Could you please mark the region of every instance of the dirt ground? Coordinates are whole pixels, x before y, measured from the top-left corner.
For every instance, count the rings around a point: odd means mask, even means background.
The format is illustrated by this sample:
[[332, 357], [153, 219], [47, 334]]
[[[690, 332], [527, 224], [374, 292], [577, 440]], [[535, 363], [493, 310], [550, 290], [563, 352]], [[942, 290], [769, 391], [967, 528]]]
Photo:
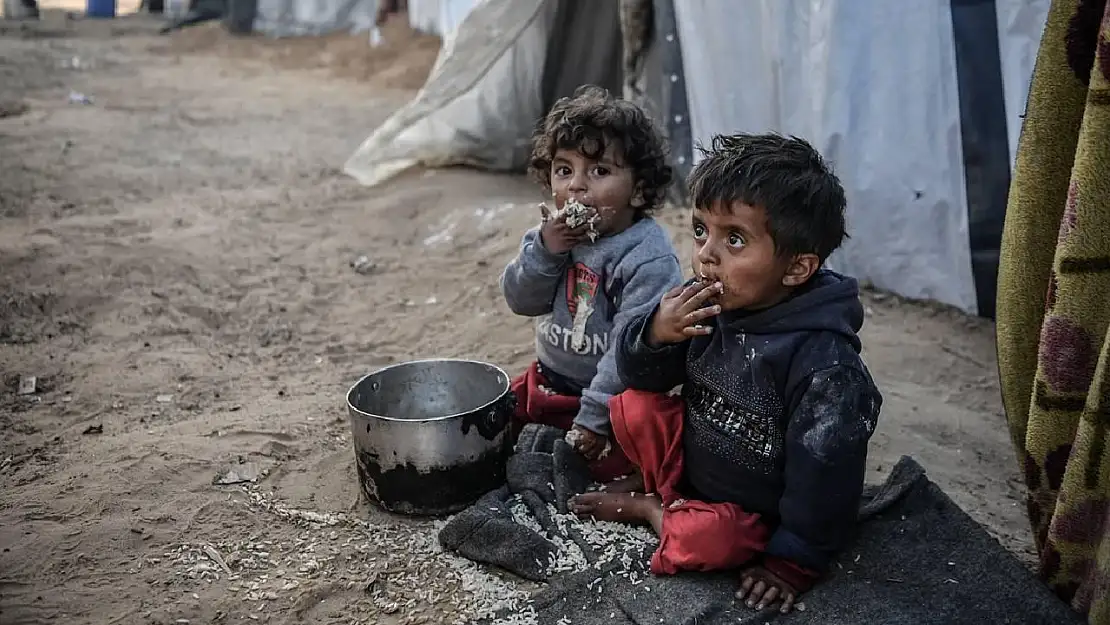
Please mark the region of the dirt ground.
[[[131, 18], [110, 23], [55, 22], [50, 26], [0, 25], [0, 608], [3, 623], [438, 622], [474, 616], [518, 587], [435, 551], [431, 524], [393, 518], [360, 505], [343, 398], [348, 385], [377, 366], [420, 357], [469, 357], [519, 370], [531, 359], [530, 324], [507, 311], [496, 278], [533, 220], [539, 192], [524, 179], [458, 170], [417, 172], [379, 189], [363, 189], [338, 170], [357, 145], [417, 88], [435, 57], [436, 41], [394, 29], [385, 50], [371, 52], [359, 37], [295, 42], [232, 41], [218, 29], [203, 27], [161, 38], [152, 23]], [[874, 480], [904, 454], [913, 455], [955, 500], [1019, 557], [1031, 557], [1021, 486], [1001, 411], [991, 324], [945, 310], [868, 293], [864, 353], [887, 398], [870, 453]], [[256, 484], [213, 485], [223, 468], [237, 463], [241, 471], [261, 470]], [[19, 395], [20, 376], [37, 376], [35, 393]], [[377, 270], [359, 274], [350, 263], [365, 254]], [[682, 219], [677, 210], [662, 217], [672, 226]]]

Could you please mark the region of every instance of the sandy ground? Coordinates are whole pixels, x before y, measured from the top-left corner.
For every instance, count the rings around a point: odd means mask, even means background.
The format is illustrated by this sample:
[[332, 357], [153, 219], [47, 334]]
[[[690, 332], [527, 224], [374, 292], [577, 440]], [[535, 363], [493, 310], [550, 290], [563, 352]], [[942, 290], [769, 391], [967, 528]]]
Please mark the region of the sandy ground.
[[[349, 384], [376, 367], [412, 358], [461, 356], [491, 361], [516, 372], [530, 360], [530, 323], [512, 316], [500, 299], [496, 276], [533, 220], [539, 192], [523, 179], [456, 170], [413, 173], [381, 189], [364, 190], [337, 170], [365, 136], [411, 95], [435, 57], [435, 42], [398, 32], [398, 47], [373, 54], [352, 39], [306, 42], [233, 41], [210, 27], [158, 38], [151, 23], [133, 19], [32, 28], [0, 26], [0, 140], [0, 620], [5, 623], [436, 622], [474, 615], [482, 589], [468, 584], [463, 564], [433, 552], [430, 525], [391, 518], [360, 504], [342, 398]], [[914, 455], [950, 495], [1015, 553], [1028, 561], [1030, 546], [1015, 463], [1001, 413], [991, 324], [944, 310], [868, 294], [865, 354], [887, 397], [871, 460], [875, 480], [903, 454]], [[265, 470], [256, 485], [213, 485], [229, 462]], [[377, 262], [378, 271], [363, 276], [349, 264], [362, 254]], [[17, 394], [20, 376], [38, 377], [34, 395]], [[662, 218], [673, 227], [682, 217], [673, 211]], [[92, 103], [72, 102], [71, 92], [86, 95]]]

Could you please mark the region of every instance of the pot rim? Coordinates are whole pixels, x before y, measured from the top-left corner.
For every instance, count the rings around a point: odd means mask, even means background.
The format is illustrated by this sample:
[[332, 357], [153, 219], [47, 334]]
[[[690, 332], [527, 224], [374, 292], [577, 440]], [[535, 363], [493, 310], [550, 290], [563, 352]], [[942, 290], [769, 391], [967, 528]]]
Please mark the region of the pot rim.
[[[491, 363], [471, 359], [449, 358], [426, 358], [401, 362], [378, 369], [361, 377], [348, 388], [345, 401], [349, 412], [353, 412], [365, 417], [394, 422], [424, 423], [442, 421], [458, 418], [490, 407], [502, 400], [511, 389], [511, 381], [507, 373], [500, 367]], [[353, 405], [351, 398], [355, 389], [366, 380], [371, 377], [392, 369], [411, 365], [427, 363], [440, 363], [442, 362], [463, 363], [476, 364], [491, 368], [500, 373], [504, 380], [504, 388], [494, 399], [489, 402], [466, 411], [448, 415], [418, 419], [406, 419], [369, 413], [361, 410]]]

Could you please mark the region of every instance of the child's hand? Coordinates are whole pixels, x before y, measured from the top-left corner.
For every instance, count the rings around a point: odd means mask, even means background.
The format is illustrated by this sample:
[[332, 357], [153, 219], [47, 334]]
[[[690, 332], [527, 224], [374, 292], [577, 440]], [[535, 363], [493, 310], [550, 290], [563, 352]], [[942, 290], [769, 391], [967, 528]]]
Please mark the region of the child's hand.
[[582, 224], [575, 228], [570, 228], [566, 223], [567, 214], [560, 212], [552, 215], [546, 204], [541, 204], [540, 208], [543, 216], [543, 223], [540, 229], [541, 241], [545, 249], [554, 254], [563, 254], [575, 247], [589, 241], [588, 231], [591, 226], [587, 223]]
[[648, 338], [650, 345], [658, 345], [678, 343], [695, 336], [711, 334], [712, 328], [699, 323], [722, 312], [719, 305], [701, 307], [708, 299], [723, 292], [723, 287], [721, 283], [696, 282], [686, 287], [677, 287], [665, 294], [653, 319]]
[[572, 448], [583, 456], [588, 460], [596, 460], [601, 457], [608, 445], [608, 441], [607, 437], [603, 436], [575, 424], [567, 434], [566, 439]]
[[799, 593], [788, 583], [762, 566], [752, 565], [741, 572], [741, 586], [736, 593], [737, 599], [742, 601], [747, 598], [746, 605], [757, 610], [763, 610], [781, 602], [779, 611], [785, 614], [792, 610]]

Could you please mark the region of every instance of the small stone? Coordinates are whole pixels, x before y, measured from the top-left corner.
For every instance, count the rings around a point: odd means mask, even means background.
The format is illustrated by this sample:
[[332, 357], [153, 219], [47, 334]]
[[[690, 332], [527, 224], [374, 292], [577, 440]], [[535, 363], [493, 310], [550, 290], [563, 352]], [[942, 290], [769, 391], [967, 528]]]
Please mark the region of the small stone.
[[213, 485], [227, 485], [245, 483], [252, 483], [258, 480], [262, 476], [263, 472], [257, 463], [248, 462], [230, 466], [219, 472], [213, 480]]
[[363, 255], [351, 261], [350, 266], [355, 272], [361, 275], [368, 275], [374, 273], [377, 269], [377, 264], [372, 261], [369, 257]]

